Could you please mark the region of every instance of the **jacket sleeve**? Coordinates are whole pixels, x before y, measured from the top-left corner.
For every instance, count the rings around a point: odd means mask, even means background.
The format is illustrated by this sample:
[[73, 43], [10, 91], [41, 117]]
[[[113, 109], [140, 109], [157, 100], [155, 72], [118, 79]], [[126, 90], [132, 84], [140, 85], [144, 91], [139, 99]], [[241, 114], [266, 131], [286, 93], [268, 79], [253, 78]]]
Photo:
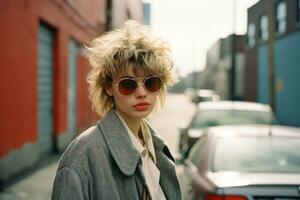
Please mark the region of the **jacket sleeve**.
[[55, 179], [54, 178], [53, 188], [51, 200], [71, 200], [69, 199], [76, 200], [83, 200], [84, 198], [81, 182], [81, 181], [78, 175], [75, 170], [72, 169], [67, 167], [65, 167], [58, 170]]

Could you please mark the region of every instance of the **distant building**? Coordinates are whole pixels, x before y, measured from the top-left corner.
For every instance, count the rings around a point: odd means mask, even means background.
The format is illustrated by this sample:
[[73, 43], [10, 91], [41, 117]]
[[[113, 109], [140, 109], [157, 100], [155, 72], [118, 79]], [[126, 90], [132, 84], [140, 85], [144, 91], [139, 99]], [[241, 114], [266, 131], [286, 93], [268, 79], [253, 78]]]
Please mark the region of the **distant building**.
[[178, 83], [177, 81], [172, 87], [168, 89], [169, 92], [178, 93], [183, 93], [187, 90], [194, 91], [201, 89], [201, 75], [202, 71], [195, 71], [190, 73], [184, 77], [179, 77]]
[[[207, 52], [206, 61], [206, 67], [202, 75], [202, 88], [215, 90], [215, 92], [221, 97], [219, 98], [227, 100], [229, 99], [240, 100], [244, 98], [244, 64], [245, 60], [244, 51], [244, 44], [245, 36], [241, 35], [230, 35], [227, 37], [219, 40], [211, 46], [211, 48]], [[234, 86], [232, 86], [231, 78], [234, 78]], [[234, 36], [234, 46], [236, 47], [232, 48], [233, 38]], [[234, 66], [234, 71], [232, 74], [232, 66]], [[234, 63], [232, 62], [234, 58]], [[232, 53], [234, 50], [234, 54]]]
[[[273, 45], [274, 78], [275, 98], [275, 110], [280, 122], [286, 125], [300, 126], [300, 94], [298, 91], [298, 85], [300, 85], [300, 79], [297, 77], [300, 72], [300, 0], [273, 0], [273, 5], [271, 13], [274, 13], [272, 24], [274, 28], [272, 31], [274, 40]], [[270, 34], [268, 23], [268, 0], [262, 0], [257, 3], [248, 9], [248, 28], [247, 35], [246, 58], [246, 75], [245, 96], [246, 100], [262, 102], [263, 103], [270, 103], [269, 94], [269, 62], [268, 58], [269, 54], [268, 45]]]
[[144, 21], [143, 6], [142, 0], [107, 0], [107, 14], [108, 12], [107, 19], [107, 24], [110, 30], [111, 29], [120, 28], [121, 26], [126, 20], [131, 19], [143, 24]]
[[143, 1], [143, 10], [144, 24], [147, 25], [151, 25], [151, 3], [148, 1]]

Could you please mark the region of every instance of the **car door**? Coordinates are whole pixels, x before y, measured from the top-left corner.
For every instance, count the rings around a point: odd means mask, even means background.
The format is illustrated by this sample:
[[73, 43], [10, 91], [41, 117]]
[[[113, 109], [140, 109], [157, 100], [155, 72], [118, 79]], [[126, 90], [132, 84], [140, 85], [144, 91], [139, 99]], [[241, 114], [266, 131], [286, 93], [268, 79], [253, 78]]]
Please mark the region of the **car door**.
[[179, 179], [182, 193], [183, 197], [184, 200], [191, 200], [196, 198], [194, 197], [201, 195], [206, 188], [205, 186], [206, 182], [201, 173], [201, 169], [202, 163], [200, 162], [205, 162], [204, 157], [205, 159], [205, 155], [204, 151], [206, 144], [207, 140], [205, 135], [203, 137], [199, 139], [195, 145], [194, 145], [189, 154], [187, 159], [184, 162], [182, 172], [179, 176]]

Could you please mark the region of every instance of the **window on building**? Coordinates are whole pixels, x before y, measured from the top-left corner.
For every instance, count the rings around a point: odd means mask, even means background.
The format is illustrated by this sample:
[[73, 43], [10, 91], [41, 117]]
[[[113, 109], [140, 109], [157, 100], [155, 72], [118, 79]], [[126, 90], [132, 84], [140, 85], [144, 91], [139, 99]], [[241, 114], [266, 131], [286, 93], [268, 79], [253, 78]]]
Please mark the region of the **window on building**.
[[268, 18], [266, 14], [263, 14], [260, 18], [260, 29], [259, 33], [261, 35], [259, 35], [261, 40], [264, 41], [266, 41], [268, 38]]
[[253, 23], [249, 23], [248, 26], [247, 41], [248, 46], [251, 47], [255, 46], [255, 24]]
[[300, 22], [300, 0], [297, 0], [297, 18], [296, 19], [299, 24]]
[[287, 15], [286, 8], [286, 3], [283, 1], [281, 1], [281, 2], [277, 4], [276, 9], [276, 32], [280, 34], [283, 34], [286, 30], [286, 13]]

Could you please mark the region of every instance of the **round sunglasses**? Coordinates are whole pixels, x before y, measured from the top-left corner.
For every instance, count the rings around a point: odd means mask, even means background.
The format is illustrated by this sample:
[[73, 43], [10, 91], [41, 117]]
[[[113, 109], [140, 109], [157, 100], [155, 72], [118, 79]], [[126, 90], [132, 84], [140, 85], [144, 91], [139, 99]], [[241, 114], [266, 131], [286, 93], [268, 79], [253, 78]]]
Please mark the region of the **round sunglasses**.
[[[124, 95], [130, 95], [136, 90], [138, 85], [143, 85], [143, 86], [147, 91], [152, 93], [156, 92], [162, 87], [162, 83], [163, 83], [160, 77], [158, 76], [148, 76], [150, 77], [142, 78], [127, 78], [127, 77], [120, 79], [118, 83], [114, 83], [118, 88], [119, 92]], [[138, 83], [137, 80], [142, 80], [142, 83]]]

